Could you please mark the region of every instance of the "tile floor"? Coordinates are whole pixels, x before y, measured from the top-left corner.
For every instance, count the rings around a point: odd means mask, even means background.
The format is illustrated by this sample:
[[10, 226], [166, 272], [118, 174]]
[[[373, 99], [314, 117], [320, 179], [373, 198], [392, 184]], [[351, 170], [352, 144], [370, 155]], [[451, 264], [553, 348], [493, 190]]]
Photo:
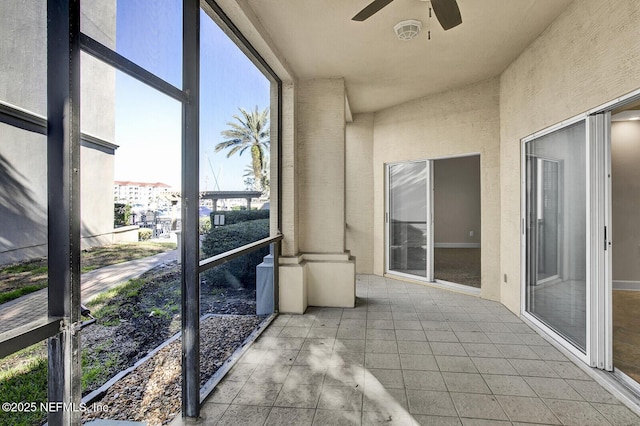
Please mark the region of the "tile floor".
[[572, 425], [639, 425], [638, 417], [499, 303], [437, 289], [374, 276], [357, 277], [357, 305], [355, 309], [309, 308], [304, 315], [280, 315], [251, 347], [220, 384], [202, 408], [202, 424], [241, 425], [521, 425], [529, 424]]

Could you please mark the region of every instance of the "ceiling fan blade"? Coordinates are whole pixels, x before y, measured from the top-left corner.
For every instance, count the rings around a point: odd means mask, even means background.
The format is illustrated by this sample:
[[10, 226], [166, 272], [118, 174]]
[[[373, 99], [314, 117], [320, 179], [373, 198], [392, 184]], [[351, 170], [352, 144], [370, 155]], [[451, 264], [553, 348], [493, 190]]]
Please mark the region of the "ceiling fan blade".
[[456, 0], [431, 0], [433, 10], [437, 18], [444, 30], [448, 30], [462, 23], [462, 20], [459, 8], [457, 4]]
[[351, 19], [357, 21], [363, 21], [367, 19], [373, 15], [393, 1], [394, 0], [375, 0], [367, 6]]

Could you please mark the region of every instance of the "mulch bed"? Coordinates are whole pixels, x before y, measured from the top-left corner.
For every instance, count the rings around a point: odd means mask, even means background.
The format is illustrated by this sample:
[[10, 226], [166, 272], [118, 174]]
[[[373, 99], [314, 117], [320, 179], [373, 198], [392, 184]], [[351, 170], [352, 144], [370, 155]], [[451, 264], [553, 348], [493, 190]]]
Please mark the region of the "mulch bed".
[[[98, 418], [117, 420], [144, 421], [149, 426], [168, 424], [181, 412], [181, 340], [178, 339], [169, 344], [139, 366], [132, 372], [114, 384], [100, 400], [94, 402], [108, 407], [108, 411], [88, 412], [83, 415], [83, 423]], [[260, 325], [264, 318], [256, 315], [222, 315], [205, 318], [201, 324], [200, 356], [201, 368], [201, 386], [205, 384], [237, 348], [242, 346], [251, 333]]]

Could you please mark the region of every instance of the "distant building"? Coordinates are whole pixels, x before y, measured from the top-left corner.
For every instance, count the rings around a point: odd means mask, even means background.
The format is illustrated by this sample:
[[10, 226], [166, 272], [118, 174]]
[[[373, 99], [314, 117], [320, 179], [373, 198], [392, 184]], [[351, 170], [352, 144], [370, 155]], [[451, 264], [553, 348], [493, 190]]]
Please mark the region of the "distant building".
[[114, 201], [120, 203], [128, 204], [132, 206], [141, 205], [146, 208], [154, 204], [161, 204], [166, 203], [167, 197], [171, 191], [171, 186], [164, 183], [158, 182], [151, 183], [149, 182], [123, 181], [114, 181]]

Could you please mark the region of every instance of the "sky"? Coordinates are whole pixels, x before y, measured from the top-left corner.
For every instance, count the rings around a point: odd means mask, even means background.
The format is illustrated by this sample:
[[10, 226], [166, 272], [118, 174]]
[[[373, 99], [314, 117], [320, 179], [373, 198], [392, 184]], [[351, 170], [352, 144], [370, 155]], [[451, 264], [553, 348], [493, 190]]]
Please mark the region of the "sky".
[[[205, 190], [244, 190], [245, 169], [250, 163], [249, 149], [241, 156], [235, 155], [228, 160], [225, 152], [215, 153], [214, 146], [225, 139], [220, 135], [240, 107], [248, 110], [257, 107], [261, 110], [269, 106], [270, 82], [208, 16], [201, 11], [200, 189]], [[181, 104], [157, 91], [118, 71], [116, 77], [116, 144], [120, 146], [116, 152], [115, 163], [115, 180], [162, 182], [179, 189], [181, 172]], [[147, 0], [118, 1], [116, 24], [116, 51], [177, 87], [181, 88], [182, 23], [181, 0], [156, 0], [158, 7], [146, 8]]]

